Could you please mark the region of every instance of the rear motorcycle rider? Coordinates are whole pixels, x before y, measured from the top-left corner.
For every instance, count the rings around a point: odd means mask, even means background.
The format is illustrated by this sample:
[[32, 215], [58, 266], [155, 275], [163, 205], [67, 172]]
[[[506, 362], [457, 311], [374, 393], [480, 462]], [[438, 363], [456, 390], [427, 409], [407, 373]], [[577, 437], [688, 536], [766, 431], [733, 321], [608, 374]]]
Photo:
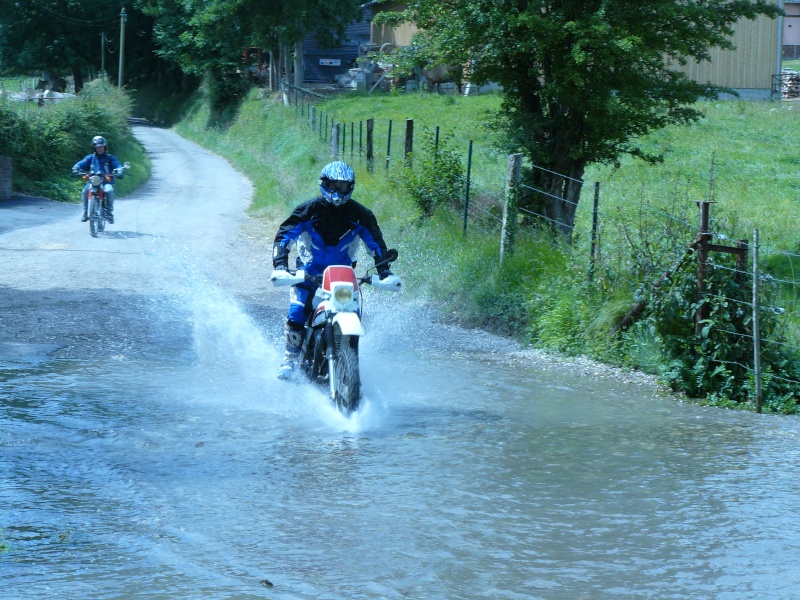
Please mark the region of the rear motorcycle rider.
[[[99, 135], [92, 138], [93, 153], [88, 155], [74, 165], [72, 169], [73, 175], [79, 176], [87, 172], [100, 172], [112, 176], [111, 182], [104, 183], [103, 191], [105, 196], [107, 207], [107, 220], [110, 224], [114, 223], [113, 213], [114, 197], [114, 189], [113, 185], [114, 177], [124, 178], [124, 167], [115, 156], [106, 152], [107, 142], [105, 138]], [[88, 221], [88, 193], [91, 185], [88, 181], [82, 192], [83, 208], [82, 222]]]
[[325, 166], [321, 171], [319, 184], [322, 195], [297, 206], [289, 217], [280, 225], [273, 244], [273, 267], [275, 271], [285, 271], [288, 267], [288, 260], [291, 248], [297, 242], [296, 268], [305, 270], [306, 280], [291, 287], [287, 321], [285, 325], [286, 347], [285, 357], [278, 374], [279, 379], [291, 379], [302, 346], [304, 326], [312, 308], [312, 300], [318, 286], [317, 279], [329, 265], [348, 265], [354, 267], [360, 238], [375, 261], [379, 278], [383, 281], [388, 277], [399, 279], [390, 272], [388, 264], [377, 265], [388, 251], [374, 213], [351, 198], [355, 185], [355, 172], [345, 162], [337, 161]]

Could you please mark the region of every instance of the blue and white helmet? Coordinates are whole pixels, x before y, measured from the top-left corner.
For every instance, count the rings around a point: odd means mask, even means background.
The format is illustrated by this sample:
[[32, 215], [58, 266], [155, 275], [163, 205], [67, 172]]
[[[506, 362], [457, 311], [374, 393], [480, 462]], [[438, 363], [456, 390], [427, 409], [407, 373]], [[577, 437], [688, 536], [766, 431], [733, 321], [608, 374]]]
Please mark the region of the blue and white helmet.
[[92, 142], [92, 146], [93, 148], [97, 148], [98, 146], [102, 146], [106, 147], [107, 146], [107, 142], [105, 138], [102, 136], [98, 135], [93, 137]]
[[321, 172], [319, 183], [322, 194], [325, 199], [335, 206], [340, 206], [350, 199], [355, 186], [355, 175], [353, 169], [345, 163], [341, 161], [336, 161], [325, 166]]

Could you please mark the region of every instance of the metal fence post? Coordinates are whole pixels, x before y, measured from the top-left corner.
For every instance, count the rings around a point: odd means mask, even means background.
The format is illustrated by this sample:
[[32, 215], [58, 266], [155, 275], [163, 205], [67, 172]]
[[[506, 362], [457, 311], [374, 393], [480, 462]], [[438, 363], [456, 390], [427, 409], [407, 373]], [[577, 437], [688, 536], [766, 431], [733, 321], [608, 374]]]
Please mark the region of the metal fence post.
[[754, 232], [753, 255], [753, 282], [752, 286], [753, 322], [754, 373], [756, 401], [756, 413], [762, 413], [762, 394], [760, 346], [759, 295], [759, 230], [755, 228]]
[[473, 149], [473, 140], [470, 140], [469, 145], [467, 168], [466, 184], [465, 189], [464, 212], [463, 235], [466, 238], [467, 230], [469, 201], [471, 178], [471, 172]]
[[707, 288], [707, 271], [709, 251], [709, 245], [711, 234], [709, 231], [709, 208], [710, 202], [706, 201], [702, 201], [698, 203], [700, 210], [700, 230], [697, 237], [697, 255], [698, 259], [697, 272], [697, 298], [699, 305], [695, 315], [695, 334], [699, 336], [704, 325], [703, 322], [707, 317], [708, 313], [708, 307], [706, 302]]
[[595, 182], [593, 216], [591, 239], [590, 264], [589, 265], [588, 277], [589, 281], [592, 281], [594, 276], [594, 271], [596, 256], [596, 245], [598, 225], [598, 215], [600, 182]]
[[390, 164], [391, 139], [392, 135], [392, 120], [389, 120], [388, 135], [387, 147], [386, 164], [386, 170], [388, 171]]

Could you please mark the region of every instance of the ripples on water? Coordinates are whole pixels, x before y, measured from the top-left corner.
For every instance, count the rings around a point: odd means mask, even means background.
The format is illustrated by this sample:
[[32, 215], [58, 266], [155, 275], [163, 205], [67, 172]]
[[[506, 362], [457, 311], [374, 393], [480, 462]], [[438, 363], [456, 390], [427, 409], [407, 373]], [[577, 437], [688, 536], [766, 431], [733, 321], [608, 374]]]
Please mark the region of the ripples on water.
[[798, 570], [787, 567], [798, 549], [798, 427], [796, 419], [729, 412], [684, 405], [634, 386], [566, 377], [425, 351], [424, 338], [398, 335], [402, 328], [369, 326], [362, 353], [367, 402], [361, 413], [347, 420], [330, 407], [322, 390], [275, 381], [281, 345], [222, 293], [204, 285], [163, 319], [184, 318], [191, 328], [190, 351], [177, 357], [118, 358], [101, 363], [82, 361], [9, 362], [0, 366], [0, 526], [8, 551], [0, 556], [0, 598], [535, 598], [792, 598], [800, 584]]

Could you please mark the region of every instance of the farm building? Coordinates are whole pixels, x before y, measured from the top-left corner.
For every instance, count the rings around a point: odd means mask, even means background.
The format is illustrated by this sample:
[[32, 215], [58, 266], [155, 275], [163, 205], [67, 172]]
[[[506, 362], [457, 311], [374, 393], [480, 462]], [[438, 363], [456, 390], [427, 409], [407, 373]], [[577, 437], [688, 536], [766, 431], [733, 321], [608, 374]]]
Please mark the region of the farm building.
[[[743, 19], [737, 26], [733, 39], [735, 50], [730, 51], [715, 49], [711, 51], [712, 61], [688, 61], [685, 66], [675, 65], [675, 69], [683, 72], [696, 81], [707, 82], [733, 89], [744, 99], [770, 99], [780, 90], [781, 59], [800, 58], [800, 0], [774, 0], [775, 4], [783, 7], [787, 16], [779, 19], [758, 18], [752, 21]], [[403, 11], [404, 3], [392, 1], [378, 3], [371, 1], [362, 5], [363, 15], [361, 20], [348, 26], [343, 43], [335, 48], [324, 48], [311, 36], [306, 37], [303, 44], [304, 82], [331, 82], [354, 66], [356, 59], [371, 50], [407, 46], [418, 29], [414, 24], [406, 23], [396, 28], [373, 25], [372, 16], [384, 11]]]
[[[734, 89], [743, 99], [770, 99], [779, 89], [778, 76], [781, 72], [781, 58], [787, 58], [787, 52], [796, 53], [800, 59], [800, 0], [774, 0], [775, 4], [783, 7], [788, 17], [775, 20], [762, 17], [752, 21], [744, 20], [738, 24], [732, 40], [736, 48], [733, 52], [716, 49], [711, 51], [712, 60], [702, 62], [690, 61], [684, 66], [676, 65], [675, 69], [683, 72], [696, 81], [706, 82]], [[396, 29], [371, 26], [371, 43], [378, 48], [386, 42], [398, 47], [407, 45], [417, 29], [413, 24], [405, 24]], [[381, 11], [402, 11], [404, 6], [402, 2], [388, 2], [377, 4], [370, 2], [374, 15]]]
[[317, 40], [311, 35], [305, 37], [303, 43], [303, 82], [334, 82], [339, 75], [346, 74], [350, 68], [354, 66], [355, 61], [370, 45], [370, 26], [372, 14], [369, 4], [362, 6], [362, 19], [349, 25], [345, 32], [345, 37], [339, 45], [333, 48], [323, 48]]

